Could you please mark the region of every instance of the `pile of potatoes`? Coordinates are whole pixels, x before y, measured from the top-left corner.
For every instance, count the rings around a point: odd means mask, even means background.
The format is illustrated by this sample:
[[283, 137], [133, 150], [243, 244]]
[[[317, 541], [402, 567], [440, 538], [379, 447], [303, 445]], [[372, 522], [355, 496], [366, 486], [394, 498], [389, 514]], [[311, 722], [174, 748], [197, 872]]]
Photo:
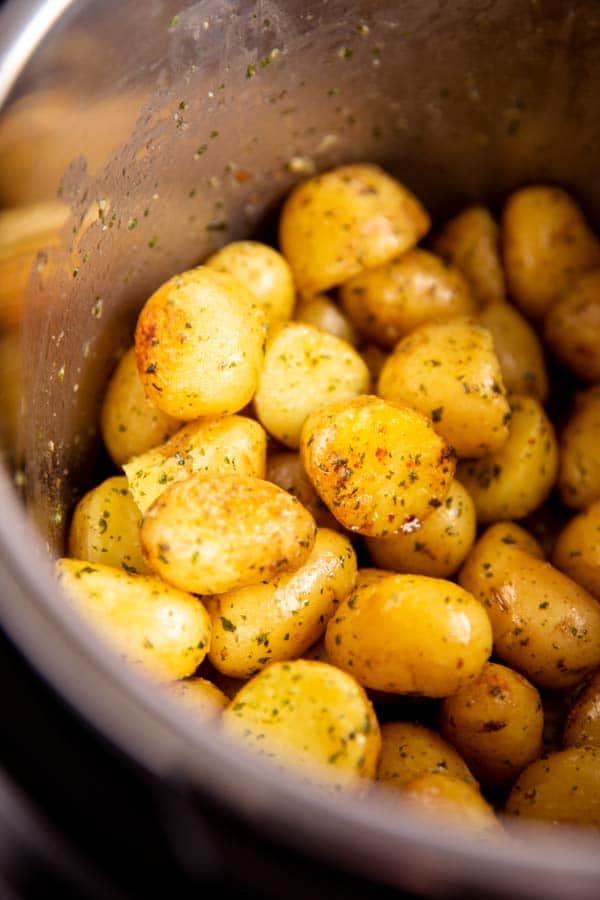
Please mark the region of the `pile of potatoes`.
[[[123, 356], [106, 390], [100, 423], [108, 454], [122, 471], [86, 493], [72, 514], [68, 556], [56, 565], [67, 600], [132, 664], [138, 666], [204, 725], [211, 718], [230, 736], [281, 767], [327, 789], [364, 794], [377, 782], [397, 792], [418, 811], [437, 811], [488, 837], [506, 834], [495, 813], [600, 827], [600, 383], [600, 245], [573, 199], [556, 186], [525, 187], [508, 198], [499, 226], [484, 207], [467, 208], [430, 237], [428, 212], [405, 187], [375, 166], [357, 163], [299, 183], [282, 205], [278, 250], [252, 240], [229, 244], [196, 268], [173, 276], [148, 299], [138, 318], [134, 346]], [[544, 732], [544, 715], [558, 700], [569, 708], [562, 743]], [[560, 385], [573, 398], [560, 405], [559, 438], [545, 408]], [[554, 532], [537, 541], [552, 492]]]

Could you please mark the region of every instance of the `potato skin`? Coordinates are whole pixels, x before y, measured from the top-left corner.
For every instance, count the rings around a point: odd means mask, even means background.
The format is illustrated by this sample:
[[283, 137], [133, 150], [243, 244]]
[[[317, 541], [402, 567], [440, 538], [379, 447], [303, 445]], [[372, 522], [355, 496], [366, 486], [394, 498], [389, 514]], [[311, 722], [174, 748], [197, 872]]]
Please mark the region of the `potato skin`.
[[510, 196], [504, 210], [502, 220], [502, 235], [503, 257], [509, 294], [525, 315], [534, 320], [541, 320], [551, 305], [579, 274], [600, 265], [600, 245], [590, 230], [579, 207], [565, 191], [554, 186], [536, 185], [518, 190]]
[[319, 495], [338, 521], [347, 528], [368, 536], [383, 536], [403, 531], [411, 533], [446, 499], [454, 473], [454, 458], [442, 437], [436, 434], [427, 418], [419, 413], [372, 396], [364, 396], [350, 401], [332, 404], [315, 411], [305, 421], [301, 434], [300, 453], [307, 473]]
[[119, 569], [83, 561], [64, 558], [56, 562], [56, 572], [58, 581], [72, 607], [129, 663], [138, 666], [153, 679], [160, 681], [170, 681], [190, 676], [203, 660], [209, 648], [211, 634], [210, 619], [203, 605], [197, 598], [173, 588], [155, 577], [129, 574]]
[[366, 545], [375, 564], [393, 572], [420, 574], [442, 578], [451, 576], [464, 561], [474, 542], [476, 534], [476, 516], [473, 501], [464, 487], [454, 479], [444, 502], [427, 518], [418, 531], [412, 534], [400, 534], [384, 538], [367, 538]]
[[480, 312], [476, 320], [491, 333], [496, 354], [498, 358], [504, 383], [508, 393], [530, 395], [543, 404], [547, 400], [549, 386], [542, 344], [535, 331], [523, 316], [509, 303], [495, 303]]
[[147, 564], [168, 583], [196, 594], [214, 594], [248, 586], [296, 569], [307, 560], [315, 540], [316, 526], [311, 514], [293, 497], [269, 482], [249, 476], [197, 474], [169, 486], [146, 512], [141, 529], [141, 544]]
[[573, 704], [567, 717], [564, 730], [564, 746], [580, 746], [600, 748], [600, 672], [597, 672]]
[[485, 536], [488, 547], [492, 547], [495, 542], [500, 542], [505, 545], [514, 546], [539, 559], [545, 559], [544, 551], [539, 543], [526, 529], [511, 521], [502, 521], [488, 527], [485, 532]]
[[466, 764], [453, 747], [436, 732], [422, 725], [405, 722], [387, 722], [381, 726], [381, 752], [377, 772], [377, 780], [390, 788], [403, 789], [409, 782], [424, 774], [446, 774], [476, 786], [478, 784]]
[[558, 446], [553, 427], [542, 406], [535, 398], [519, 395], [511, 398], [510, 435], [504, 446], [492, 454], [476, 460], [460, 460], [457, 470], [457, 476], [469, 492], [474, 502], [479, 523], [488, 523], [502, 519], [519, 519], [535, 511], [548, 496], [555, 482], [559, 466]]
[[185, 708], [190, 714], [203, 721], [213, 721], [219, 719], [223, 710], [229, 704], [229, 698], [214, 684], [205, 678], [195, 677], [169, 683], [164, 686], [167, 693], [175, 702]]
[[220, 417], [206, 417], [184, 425], [167, 442], [132, 459], [123, 466], [131, 493], [140, 511], [144, 513], [169, 484], [183, 480], [195, 473], [220, 474], [235, 473], [263, 478], [266, 470], [266, 434], [261, 425], [255, 421], [244, 416], [233, 415]]
[[426, 324], [414, 330], [399, 342], [383, 366], [379, 379], [377, 393], [385, 399], [406, 405], [431, 417], [436, 429], [456, 451], [459, 457], [481, 457], [502, 447], [508, 437], [508, 423], [510, 412], [499, 364], [489, 332], [468, 318], [456, 318], [448, 322]]
[[257, 416], [265, 428], [281, 443], [293, 449], [299, 446], [301, 429], [307, 417], [312, 411], [330, 403], [351, 399], [367, 391], [370, 384], [370, 375], [366, 365], [356, 350], [344, 341], [311, 325], [295, 322], [290, 322], [274, 330], [267, 344], [264, 367], [259, 379], [254, 401]]
[[354, 346], [358, 343], [358, 337], [351, 321], [338, 306], [334, 301], [324, 294], [318, 294], [313, 296], [299, 299], [294, 310], [293, 319], [297, 321], [312, 325], [349, 343]]
[[600, 501], [596, 501], [585, 511], [573, 517], [559, 534], [552, 552], [552, 564], [600, 600]]
[[294, 572], [250, 587], [242, 588], [207, 599], [207, 607], [211, 616], [213, 638], [209, 657], [214, 667], [224, 674], [238, 678], [248, 678], [272, 662], [294, 659], [303, 655], [322, 635], [339, 602], [351, 593], [356, 579], [356, 558], [350, 542], [343, 536], [327, 529], [319, 529], [312, 551], [306, 562]]
[[233, 413], [243, 408], [253, 396], [262, 366], [266, 322], [255, 298], [247, 288], [231, 276], [202, 266], [172, 277], [150, 297], [139, 315], [135, 335], [135, 342], [138, 370], [147, 395], [160, 409], [177, 419], [190, 420], [203, 416]]
[[429, 216], [417, 199], [402, 185], [377, 166], [366, 164], [355, 164], [340, 167], [319, 175], [300, 184], [293, 190], [284, 203], [279, 224], [279, 242], [284, 255], [290, 263], [300, 294], [309, 295], [324, 291], [345, 281], [363, 269], [379, 265], [411, 248], [424, 236], [430, 225]]
[[558, 486], [563, 500], [570, 508], [581, 509], [600, 499], [600, 454], [598, 454], [598, 442], [600, 434], [600, 385], [596, 385], [583, 392], [577, 394], [574, 409], [560, 437], [560, 465], [558, 479]]
[[412, 694], [430, 697], [445, 697], [457, 692], [477, 676], [491, 653], [492, 643], [491, 626], [484, 608], [471, 594], [448, 581], [415, 575], [391, 575], [357, 587], [329, 622], [326, 634], [326, 650], [333, 664], [353, 674], [363, 686], [393, 693]]
[[457, 694], [444, 700], [441, 709], [441, 732], [463, 757], [477, 778], [487, 784], [502, 784], [514, 779], [521, 770], [539, 756], [542, 748], [543, 712], [539, 692], [524, 677], [504, 666], [488, 662], [477, 678]]
[[328, 664], [316, 661], [297, 660], [289, 662], [274, 663], [249, 681], [238, 693], [223, 715], [223, 728], [225, 735], [242, 742], [251, 750], [267, 757], [282, 768], [295, 770], [309, 781], [344, 792], [362, 793], [375, 774], [381, 741], [378, 723], [369, 700], [361, 687], [351, 676]]
[[545, 320], [544, 329], [545, 339], [553, 354], [574, 373], [585, 381], [596, 382], [600, 379], [600, 268], [579, 277], [564, 295], [558, 297], [549, 310]]
[[501, 836], [503, 832], [491, 806], [484, 800], [476, 786], [467, 783], [463, 780], [439, 773], [426, 773], [411, 781], [405, 788], [404, 797], [416, 812], [431, 814], [441, 824], [468, 830], [471, 837], [483, 836], [488, 838]]
[[146, 395], [137, 367], [135, 347], [131, 347], [122, 358], [109, 381], [104, 398], [100, 415], [100, 427], [105, 446], [114, 464], [120, 467], [132, 457], [143, 453], [164, 442], [181, 427], [181, 422], [158, 409]]
[[298, 499], [309, 511], [314, 518], [318, 526], [328, 528], [339, 529], [340, 525], [328, 509], [315, 490], [305, 470], [298, 452], [288, 451], [271, 454], [268, 458], [267, 463], [266, 480], [271, 481]]
[[442, 320], [473, 313], [476, 306], [465, 278], [455, 267], [446, 264], [433, 253], [417, 248], [381, 266], [363, 271], [340, 286], [339, 295], [342, 308], [363, 337], [387, 348], [393, 348], [397, 341], [418, 326], [433, 320]]

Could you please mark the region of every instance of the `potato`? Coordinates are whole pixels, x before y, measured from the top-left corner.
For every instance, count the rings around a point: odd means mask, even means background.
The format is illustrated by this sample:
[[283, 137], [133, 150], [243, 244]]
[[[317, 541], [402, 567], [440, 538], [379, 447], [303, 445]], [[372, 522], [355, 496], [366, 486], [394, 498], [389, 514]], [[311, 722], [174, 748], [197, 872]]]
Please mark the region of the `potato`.
[[600, 440], [600, 384], [577, 394], [574, 409], [560, 437], [560, 465], [558, 479], [558, 485], [562, 498], [567, 505], [576, 509], [581, 509], [600, 499], [600, 454], [598, 454], [598, 444]]
[[351, 676], [325, 663], [315, 661], [297, 660], [292, 662], [274, 663], [255, 677], [242, 688], [223, 714], [223, 730], [226, 735], [243, 743], [250, 749], [267, 758], [284, 769], [290, 769], [323, 786], [346, 792], [363, 792], [375, 773], [381, 743], [378, 723], [369, 700], [363, 690]]
[[291, 316], [295, 300], [295, 290], [291, 269], [284, 257], [276, 250], [269, 246], [256, 241], [245, 240], [230, 243], [209, 257], [204, 264], [208, 267], [230, 275], [243, 284], [253, 294], [264, 313], [269, 327], [287, 321]]
[[351, 322], [334, 301], [324, 294], [319, 294], [314, 296], [300, 299], [295, 308], [293, 318], [297, 321], [312, 325], [343, 340], [354, 346], [358, 343], [358, 338], [355, 330]]
[[583, 746], [600, 748], [600, 672], [597, 672], [583, 691], [577, 698], [570, 710], [564, 727], [564, 746]]
[[143, 558], [139, 532], [141, 519], [140, 512], [128, 489], [127, 479], [123, 477], [111, 477], [85, 494], [74, 510], [69, 533], [68, 553], [73, 558], [123, 569], [132, 574], [150, 572]]
[[404, 797], [416, 812], [430, 814], [439, 824], [465, 830], [478, 832], [483, 836], [496, 838], [502, 834], [502, 830], [491, 806], [485, 801], [476, 787], [461, 780], [441, 773], [427, 773], [411, 781], [405, 788]]
[[290, 263], [299, 291], [305, 295], [311, 295], [338, 285], [364, 269], [379, 265], [401, 254], [416, 244], [429, 228], [430, 221], [427, 213], [416, 198], [401, 184], [374, 165], [356, 164], [341, 167], [314, 177], [298, 185], [284, 202], [279, 225], [279, 242], [284, 255]]
[[357, 587], [329, 622], [326, 634], [326, 650], [333, 664], [351, 673], [366, 687], [395, 693], [412, 694], [430, 697], [444, 697], [456, 693], [478, 675], [491, 653], [492, 643], [491, 627], [485, 609], [471, 594], [448, 581], [415, 575], [392, 575]]
[[559, 569], [600, 600], [600, 501], [596, 501], [587, 510], [572, 518], [558, 536], [552, 554], [552, 563]]
[[306, 562], [315, 540], [316, 526], [311, 514], [293, 497], [273, 484], [251, 476], [233, 475], [209, 475], [198, 473], [168, 487], [147, 511], [142, 523], [141, 540], [144, 556], [150, 568], [175, 587], [199, 594], [221, 593], [255, 584], [297, 569]]
[[400, 341], [384, 365], [379, 378], [377, 393], [385, 399], [409, 406], [431, 417], [436, 429], [456, 451], [459, 457], [480, 457], [501, 448], [507, 442], [510, 411], [498, 361], [489, 332], [468, 318], [457, 318], [447, 322], [426, 324], [416, 329]]
[[253, 420], [239, 415], [208, 417], [189, 423], [181, 428], [164, 444], [133, 458], [123, 466], [132, 496], [140, 511], [144, 514], [169, 484], [183, 480], [196, 473], [250, 475], [263, 479], [266, 469], [266, 434], [260, 424]]
[[288, 451], [275, 453], [268, 457], [267, 464], [266, 480], [270, 481], [297, 498], [309, 511], [313, 516], [317, 524], [322, 527], [339, 529], [339, 524], [316, 492], [305, 470], [298, 452]]
[[195, 717], [203, 721], [215, 720], [220, 718], [222, 712], [229, 702], [229, 698], [213, 683], [204, 678], [195, 677], [184, 680], [173, 682], [164, 686], [168, 695]]
[[208, 651], [211, 637], [210, 619], [203, 605], [197, 598], [171, 587], [155, 577], [128, 574], [122, 570], [96, 563], [64, 558], [55, 563], [58, 581], [72, 607], [129, 663], [140, 667], [146, 674], [159, 681], [170, 681], [190, 676], [202, 661]]
[[528, 322], [514, 307], [507, 303], [494, 303], [477, 315], [477, 321], [491, 333], [495, 352], [498, 358], [503, 379], [507, 392], [511, 393], [531, 395], [544, 404], [548, 395], [548, 379], [542, 345], [536, 333]]
[[504, 209], [502, 220], [502, 239], [504, 264], [509, 293], [519, 308], [531, 319], [541, 320], [551, 305], [578, 275], [600, 265], [600, 245], [588, 226], [579, 207], [565, 191], [552, 186], [534, 185], [517, 191], [511, 195]]
[[142, 454], [164, 442], [181, 427], [181, 422], [169, 416], [156, 407], [146, 396], [143, 385], [138, 372], [135, 348], [131, 347], [122, 358], [108, 383], [100, 414], [100, 427], [105, 446], [115, 465], [121, 466], [134, 456]]
[[501, 521], [487, 528], [485, 535], [489, 545], [497, 541], [505, 545], [514, 546], [538, 558], [543, 560], [545, 556], [543, 549], [537, 540], [525, 529], [513, 522], [507, 521]]
[[356, 558], [350, 542], [340, 534], [326, 529], [319, 529], [310, 557], [294, 572], [250, 587], [242, 588], [218, 595], [206, 601], [211, 616], [213, 640], [211, 646], [210, 660], [216, 669], [229, 676], [244, 678], [251, 676], [271, 662], [294, 659], [303, 655], [322, 635], [339, 602], [347, 597], [353, 589], [356, 577]]
[[460, 460], [457, 469], [457, 476], [471, 495], [474, 502], [479, 523], [487, 523], [502, 519], [519, 519], [533, 512], [548, 496], [555, 482], [559, 465], [558, 446], [554, 430], [541, 405], [535, 398], [522, 395], [511, 397], [510, 437], [504, 446], [492, 454], [476, 460]]
[[397, 572], [428, 575], [434, 577], [447, 577], [453, 574], [463, 562], [475, 539], [476, 529], [475, 507], [468, 493], [459, 482], [453, 480], [448, 495], [441, 506], [429, 516], [418, 531], [412, 534], [401, 534], [384, 538], [367, 538], [366, 545], [375, 564], [385, 569]]
[[575, 685], [600, 664], [600, 605], [593, 597], [548, 563], [486, 532], [474, 547], [459, 575], [459, 583], [484, 604], [491, 622], [494, 638], [494, 652], [498, 659], [520, 672], [538, 686], [551, 689], [561, 689]]
[[567, 824], [600, 827], [600, 750], [593, 748], [577, 748], [573, 747], [541, 758], [531, 764], [521, 775], [512, 789], [505, 808], [506, 814], [528, 819], [542, 820], [552, 824]]
[[266, 323], [263, 313], [250, 290], [230, 275], [202, 266], [172, 277], [150, 297], [139, 315], [135, 336], [135, 343], [138, 369], [147, 395], [161, 410], [177, 419], [192, 420], [201, 416], [218, 415], [236, 412], [244, 407], [254, 394], [262, 366]]
[[473, 313], [476, 307], [469, 288], [462, 274], [455, 268], [446, 264], [438, 257], [424, 250], [417, 248], [383, 265], [361, 272], [341, 285], [339, 293], [342, 308], [363, 337], [387, 348], [392, 348], [398, 340], [418, 326], [433, 320], [444, 320]]
[[476, 679], [457, 694], [444, 700], [441, 711], [441, 730], [443, 735], [459, 752], [479, 780], [489, 784], [502, 784], [515, 778], [521, 770], [540, 755], [542, 747], [542, 736], [544, 721], [541, 701], [538, 691], [524, 677], [504, 666], [489, 662]]
[[351, 399], [367, 391], [370, 384], [370, 375], [366, 365], [358, 353], [346, 342], [310, 325], [293, 322], [274, 330], [267, 344], [264, 368], [260, 376], [254, 400], [257, 416], [269, 433], [284, 445], [296, 449], [299, 445], [301, 429], [308, 415], [328, 403]]
[[7, 456], [11, 463], [16, 459], [18, 451], [19, 428], [23, 421], [21, 410], [24, 370], [21, 339], [19, 328], [7, 331], [0, 336], [0, 395], [2, 399], [2, 414], [0, 418], [0, 442], [1, 448]]
[[368, 536], [381, 537], [399, 532], [412, 533], [446, 499], [454, 472], [454, 459], [444, 440], [434, 432], [430, 421], [419, 413], [371, 396], [364, 396], [353, 400], [329, 405], [314, 412], [307, 418], [301, 433], [301, 458], [309, 476], [318, 493], [338, 521], [351, 530]]
[[432, 242], [432, 249], [448, 262], [454, 264], [464, 275], [478, 304], [484, 308], [492, 303], [505, 300], [506, 296], [506, 286], [499, 251], [499, 229], [491, 214], [485, 207], [473, 206], [464, 210], [448, 222]]
[[545, 340], [556, 357], [580, 378], [592, 382], [600, 381], [600, 268], [579, 277], [570, 288], [553, 303], [548, 312], [544, 326]]
[[436, 732], [422, 725], [405, 722], [387, 722], [381, 726], [381, 736], [382, 744], [376, 779], [390, 788], [402, 789], [411, 781], [425, 774], [446, 774], [477, 787], [477, 783], [465, 762], [452, 747]]

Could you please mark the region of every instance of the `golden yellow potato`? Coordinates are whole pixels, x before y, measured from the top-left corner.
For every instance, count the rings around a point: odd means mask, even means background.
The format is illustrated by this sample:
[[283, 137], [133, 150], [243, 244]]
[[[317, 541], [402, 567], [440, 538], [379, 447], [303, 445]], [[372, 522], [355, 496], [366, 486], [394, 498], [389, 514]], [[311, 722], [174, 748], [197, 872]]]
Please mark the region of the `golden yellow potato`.
[[217, 415], [237, 412], [247, 404], [254, 394], [262, 367], [266, 322], [263, 311], [249, 289], [230, 275], [202, 266], [172, 277], [150, 297], [139, 315], [135, 336], [135, 343], [138, 369], [147, 395], [161, 410], [178, 419], [191, 420], [201, 416]]
[[416, 812], [429, 814], [441, 824], [478, 833], [483, 836], [495, 838], [502, 834], [502, 830], [491, 806], [484, 800], [476, 786], [467, 783], [463, 780], [439, 773], [426, 773], [413, 780], [405, 787], [404, 796]]
[[306, 296], [324, 291], [345, 281], [363, 269], [379, 265], [401, 254], [416, 244], [428, 230], [430, 223], [428, 214], [416, 198], [402, 185], [378, 167], [370, 164], [354, 164], [340, 167], [307, 180], [293, 190], [284, 203], [279, 224], [279, 240], [281, 249], [291, 266], [299, 291]]
[[598, 449], [600, 438], [600, 384], [577, 394], [574, 409], [560, 437], [560, 464], [558, 478], [558, 486], [564, 502], [572, 508], [581, 509], [600, 499], [600, 456]]
[[489, 210], [480, 206], [473, 206], [465, 209], [446, 224], [432, 243], [432, 249], [443, 258], [457, 267], [464, 275], [478, 304], [483, 308], [492, 303], [506, 299], [506, 286], [499, 251], [499, 229]]
[[369, 700], [360, 685], [349, 675], [325, 663], [305, 660], [274, 663], [256, 676], [243, 687], [223, 714], [223, 730], [226, 735], [243, 743], [250, 749], [285, 769], [290, 769], [323, 786], [346, 792], [363, 792], [375, 773], [381, 743], [378, 723]]
[[524, 528], [511, 521], [501, 521], [487, 528], [485, 532], [486, 542], [488, 547], [492, 547], [494, 542], [500, 542], [505, 545], [514, 546], [540, 559], [544, 559], [545, 555], [541, 546], [537, 540]]
[[600, 748], [600, 672], [597, 672], [583, 691], [577, 698], [570, 710], [564, 727], [564, 746], [584, 746]]
[[310, 512], [319, 526], [329, 528], [340, 528], [339, 524], [316, 492], [305, 470], [298, 452], [287, 451], [272, 454], [267, 460], [266, 480], [271, 481], [297, 498]]
[[96, 563], [64, 558], [55, 563], [59, 583], [73, 609], [130, 664], [140, 666], [145, 673], [160, 681], [170, 681], [190, 676], [208, 653], [211, 635], [210, 619], [202, 603], [195, 597], [171, 587], [155, 577], [129, 574], [122, 570]]
[[209, 267], [230, 275], [243, 284], [253, 294], [264, 313], [269, 327], [287, 321], [291, 316], [295, 300], [295, 289], [291, 270], [287, 261], [278, 251], [267, 245], [256, 241], [245, 240], [230, 243], [209, 257], [204, 264]]
[[548, 496], [556, 480], [559, 462], [557, 442], [553, 427], [540, 403], [533, 397], [518, 395], [511, 398], [511, 416], [509, 438], [503, 447], [488, 456], [474, 460], [460, 460], [457, 469], [457, 476], [471, 495], [474, 502], [479, 523], [487, 523], [502, 519], [519, 519], [534, 511]]
[[264, 478], [266, 469], [266, 434], [261, 425], [252, 419], [238, 415], [219, 417], [206, 417], [187, 424], [181, 428], [166, 443], [133, 458], [123, 466], [132, 496], [140, 511], [144, 513], [171, 483], [184, 480], [194, 473], [247, 475]]
[[207, 721], [219, 719], [222, 712], [229, 702], [229, 698], [215, 685], [207, 679], [200, 677], [194, 677], [188, 679], [172, 682], [163, 686], [168, 695], [195, 717], [203, 721]]
[[101, 433], [107, 450], [115, 465], [121, 466], [134, 456], [142, 454], [164, 442], [181, 427], [181, 421], [165, 414], [147, 398], [138, 372], [135, 348], [131, 347], [121, 359], [108, 384], [101, 409], [100, 420]]
[[541, 754], [544, 717], [539, 693], [524, 677], [504, 666], [489, 662], [476, 679], [457, 694], [444, 700], [441, 711], [441, 733], [459, 752], [479, 780], [489, 784], [500, 784], [513, 780], [523, 768], [536, 759]]
[[297, 321], [312, 325], [320, 329], [346, 341], [352, 345], [356, 345], [358, 341], [356, 332], [351, 322], [334, 301], [324, 294], [319, 294], [312, 297], [300, 298], [295, 308], [293, 318]]
[[468, 285], [462, 274], [454, 267], [446, 264], [438, 257], [424, 250], [417, 248], [383, 265], [361, 272], [341, 285], [339, 294], [342, 308], [363, 337], [387, 348], [392, 348], [398, 340], [420, 325], [435, 320], [444, 320], [473, 313], [476, 307]]
[[509, 293], [519, 308], [531, 319], [540, 320], [554, 302], [578, 275], [600, 265], [600, 245], [587, 224], [579, 207], [566, 192], [557, 187], [534, 185], [517, 191], [511, 195], [504, 209], [502, 221], [502, 240], [504, 264]]
[[478, 675], [491, 653], [492, 635], [490, 623], [484, 607], [469, 593], [449, 581], [416, 575], [391, 575], [357, 587], [329, 622], [326, 634], [326, 650], [333, 664], [353, 674], [363, 686], [384, 691], [433, 697], [444, 697], [456, 693]]
[[547, 755], [532, 763], [521, 775], [512, 789], [505, 808], [505, 813], [525, 819], [542, 820], [551, 824], [567, 824], [600, 827], [600, 750], [593, 748], [571, 748]]
[[495, 654], [500, 660], [523, 674], [537, 686], [552, 689], [568, 688], [581, 681], [600, 664], [600, 604], [588, 593], [552, 566], [513, 545], [509, 545], [486, 533], [476, 544], [459, 575], [459, 583], [483, 603], [493, 628]]
[[399, 342], [383, 367], [379, 379], [377, 393], [385, 399], [406, 405], [431, 417], [437, 432], [444, 437], [460, 457], [481, 457], [502, 447], [507, 441], [510, 412], [499, 364], [489, 332], [468, 318], [457, 318], [447, 322], [426, 324], [416, 329]]
[[132, 574], [144, 574], [150, 572], [143, 558], [139, 532], [141, 520], [140, 512], [128, 489], [127, 479], [123, 477], [111, 477], [85, 494], [74, 510], [69, 533], [68, 553], [73, 558], [123, 569]]
[[475, 540], [476, 530], [475, 507], [468, 493], [458, 481], [453, 480], [448, 495], [442, 504], [428, 517], [419, 530], [411, 534], [399, 534], [384, 538], [367, 538], [366, 544], [372, 559], [376, 565], [393, 572], [429, 575], [433, 577], [447, 577], [453, 574], [463, 562]]
[[370, 568], [361, 568], [357, 571], [356, 584], [356, 588], [366, 586], [397, 573], [387, 570], [369, 567]]
[[329, 405], [314, 412], [307, 419], [302, 430], [300, 447], [303, 464], [318, 493], [338, 521], [351, 530], [368, 536], [381, 537], [399, 532], [412, 533], [446, 499], [455, 469], [453, 455], [442, 438], [435, 433], [429, 420], [419, 413], [372, 396], [364, 396], [353, 400]]
[[392, 788], [402, 789], [411, 781], [425, 774], [445, 774], [462, 780], [477, 787], [477, 784], [467, 765], [451, 745], [444, 740], [438, 733], [422, 725], [406, 722], [387, 722], [381, 726], [381, 752], [377, 772], [377, 780]]
[[274, 661], [290, 660], [302, 656], [321, 636], [338, 603], [351, 593], [356, 579], [356, 558], [349, 540], [335, 531], [319, 528], [312, 551], [306, 562], [294, 572], [275, 579], [215, 596], [206, 602], [211, 617], [213, 638], [211, 646], [210, 659], [215, 668], [227, 675], [239, 678], [247, 678]]
[[252, 585], [296, 569], [306, 562], [313, 546], [317, 530], [313, 517], [296, 499], [270, 482], [249, 476], [235, 475], [208, 475], [199, 473], [171, 485], [157, 498], [144, 517], [140, 533], [143, 552], [148, 565], [170, 585], [199, 594], [214, 594]]
[[544, 331], [545, 340], [555, 356], [580, 378], [592, 382], [600, 381], [600, 269], [596, 269], [579, 277], [566, 292], [555, 301], [549, 310], [545, 320]]
[[542, 403], [546, 401], [548, 393], [548, 379], [542, 345], [535, 331], [527, 321], [514, 307], [507, 303], [494, 303], [480, 312], [476, 320], [491, 333], [496, 354], [498, 358], [503, 379], [507, 392], [534, 396]]
[[366, 365], [356, 350], [346, 342], [313, 326], [297, 322], [290, 322], [273, 331], [267, 344], [264, 367], [259, 379], [254, 401], [257, 416], [267, 431], [281, 443], [294, 449], [299, 446], [301, 429], [308, 415], [326, 404], [351, 399], [367, 391], [370, 384], [370, 376]]
[[585, 511], [573, 517], [559, 534], [553, 549], [552, 562], [555, 566], [600, 600], [600, 501], [596, 501]]

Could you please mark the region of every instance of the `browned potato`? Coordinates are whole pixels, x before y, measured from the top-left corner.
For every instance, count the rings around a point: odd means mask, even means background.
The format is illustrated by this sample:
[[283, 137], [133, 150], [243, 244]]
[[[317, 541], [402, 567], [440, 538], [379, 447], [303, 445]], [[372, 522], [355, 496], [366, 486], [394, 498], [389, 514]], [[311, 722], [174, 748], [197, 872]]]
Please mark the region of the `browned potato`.
[[596, 501], [587, 510], [571, 519], [558, 536], [552, 554], [552, 562], [558, 568], [600, 600], [600, 501]]
[[492, 808], [483, 798], [476, 787], [461, 780], [441, 773], [427, 773], [411, 781], [404, 790], [404, 796], [416, 812], [428, 814], [440, 824], [469, 831], [471, 835], [497, 838], [503, 832]]
[[266, 479], [272, 482], [297, 498], [310, 512], [319, 526], [329, 528], [339, 528], [339, 524], [316, 492], [305, 470], [298, 452], [288, 451], [275, 453], [268, 457]]
[[564, 746], [583, 746], [600, 748], [600, 672], [597, 672], [583, 691], [577, 698], [570, 711], [565, 724], [564, 735]]
[[573, 284], [550, 308], [546, 317], [544, 331], [546, 341], [555, 356], [580, 378], [592, 382], [600, 380], [600, 268], [580, 276]]
[[324, 294], [319, 294], [314, 296], [299, 299], [295, 308], [293, 318], [297, 321], [312, 325], [320, 329], [346, 341], [352, 345], [356, 345], [358, 341], [356, 332], [351, 322], [334, 301]]
[[340, 300], [343, 309], [364, 338], [391, 349], [400, 338], [420, 325], [433, 320], [444, 320], [475, 312], [475, 304], [468, 286], [462, 274], [454, 267], [446, 264], [432, 253], [416, 248], [382, 266], [361, 272], [343, 284], [340, 289]]
[[479, 780], [489, 784], [500, 784], [513, 780], [520, 771], [539, 756], [542, 748], [543, 714], [539, 693], [524, 677], [504, 666], [489, 662], [476, 679], [457, 694], [442, 701], [441, 730], [446, 739], [457, 749]]
[[546, 401], [548, 393], [548, 379], [542, 345], [535, 331], [527, 321], [514, 307], [507, 303], [494, 303], [478, 314], [477, 321], [490, 331], [506, 389], [509, 393], [531, 395], [542, 403]]
[[204, 678], [197, 677], [187, 679], [170, 683], [164, 686], [168, 695], [195, 717], [203, 721], [207, 721], [219, 719], [223, 710], [229, 704], [229, 699], [216, 685]]
[[477, 787], [477, 783], [463, 759], [438, 733], [422, 725], [405, 722], [388, 722], [381, 726], [382, 745], [376, 779], [390, 788], [403, 789], [408, 783], [424, 774], [445, 774], [463, 781]]
[[502, 544], [514, 546], [540, 559], [544, 559], [545, 555], [541, 546], [537, 540], [524, 528], [511, 521], [501, 521], [487, 528], [485, 532], [486, 539], [491, 547], [493, 542], [501, 542]]
[[429, 420], [422, 414], [372, 396], [363, 396], [351, 401], [332, 404], [314, 412], [306, 419], [301, 436], [301, 456], [308, 475], [319, 494], [338, 521], [351, 530], [370, 536], [383, 536], [401, 531], [412, 533], [446, 499], [454, 472], [454, 459], [444, 440], [435, 433]]
[[581, 509], [600, 499], [600, 456], [598, 449], [600, 438], [600, 384], [577, 394], [574, 409], [560, 437], [560, 466], [558, 478], [558, 484], [563, 500], [567, 505], [576, 509]]

